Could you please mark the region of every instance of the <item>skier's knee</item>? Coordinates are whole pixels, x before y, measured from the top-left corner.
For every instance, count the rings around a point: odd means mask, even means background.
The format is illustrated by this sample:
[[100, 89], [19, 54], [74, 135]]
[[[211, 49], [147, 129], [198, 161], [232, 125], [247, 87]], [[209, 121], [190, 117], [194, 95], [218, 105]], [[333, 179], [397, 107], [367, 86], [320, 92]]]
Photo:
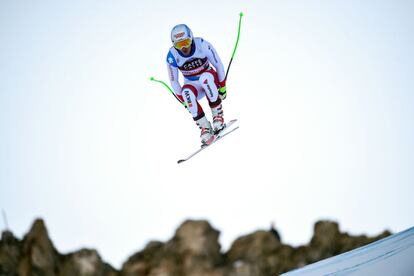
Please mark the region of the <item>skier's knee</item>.
[[197, 98], [198, 94], [198, 92], [196, 88], [192, 85], [189, 84], [185, 84], [182, 88], [182, 95], [185, 91], [189, 91], [190, 92]]
[[210, 72], [206, 72], [201, 75], [199, 80], [206, 94], [209, 101], [209, 102], [216, 101], [218, 96], [218, 91], [216, 85], [214, 81], [214, 77]]
[[184, 85], [182, 91], [182, 97], [186, 103], [188, 109], [194, 118], [201, 114], [203, 111], [200, 105], [197, 100], [197, 91], [193, 86], [189, 85]]
[[210, 72], [205, 72], [201, 74], [199, 80], [201, 84], [202, 85], [206, 85], [207, 83], [211, 85], [214, 84], [215, 84], [215, 80], [213, 74]]

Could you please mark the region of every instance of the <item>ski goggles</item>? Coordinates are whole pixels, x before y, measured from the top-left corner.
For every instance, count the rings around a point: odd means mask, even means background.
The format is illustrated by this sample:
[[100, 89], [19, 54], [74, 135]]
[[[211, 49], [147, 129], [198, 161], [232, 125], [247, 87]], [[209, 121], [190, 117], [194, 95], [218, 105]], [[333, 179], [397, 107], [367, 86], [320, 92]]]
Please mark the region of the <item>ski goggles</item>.
[[190, 38], [186, 38], [186, 39], [179, 41], [174, 44], [174, 47], [180, 50], [184, 48], [186, 48], [190, 46], [191, 46], [192, 43], [192, 39]]

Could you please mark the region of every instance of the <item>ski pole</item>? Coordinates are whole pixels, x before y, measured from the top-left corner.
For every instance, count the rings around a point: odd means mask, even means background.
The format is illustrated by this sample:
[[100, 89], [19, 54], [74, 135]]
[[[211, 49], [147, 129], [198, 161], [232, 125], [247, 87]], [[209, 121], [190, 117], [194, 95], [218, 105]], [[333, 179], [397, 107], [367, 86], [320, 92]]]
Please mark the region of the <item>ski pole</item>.
[[164, 81], [158, 80], [153, 77], [150, 77], [150, 80], [156, 82], [163, 84], [170, 92], [176, 99], [178, 101], [186, 108], [187, 108], [187, 107], [186, 103], [181, 101], [176, 95], [173, 91]]
[[243, 15], [243, 12], [240, 12], [239, 17], [238, 34], [235, 46], [229, 63], [225, 77], [225, 80], [227, 80], [227, 78], [229, 71], [231, 65], [237, 48], [240, 36], [241, 23]]

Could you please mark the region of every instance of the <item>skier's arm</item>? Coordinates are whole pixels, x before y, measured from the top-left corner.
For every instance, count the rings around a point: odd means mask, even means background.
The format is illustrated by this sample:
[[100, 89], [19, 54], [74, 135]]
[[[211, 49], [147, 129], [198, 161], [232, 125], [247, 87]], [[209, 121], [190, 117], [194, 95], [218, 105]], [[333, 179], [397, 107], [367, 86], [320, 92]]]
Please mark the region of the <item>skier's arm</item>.
[[167, 57], [167, 66], [168, 74], [171, 86], [173, 90], [176, 95], [181, 95], [181, 86], [179, 82], [178, 75], [178, 69], [177, 65], [173, 56], [169, 53]]
[[176, 95], [181, 95], [181, 86], [178, 80], [178, 68], [173, 66], [169, 64], [167, 64], [170, 83], [173, 90]]
[[220, 98], [224, 99], [226, 96], [226, 86], [225, 71], [224, 66], [217, 52], [213, 46], [208, 42], [205, 39], [203, 42], [205, 52], [209, 61], [214, 67], [216, 69], [219, 81], [219, 90]]

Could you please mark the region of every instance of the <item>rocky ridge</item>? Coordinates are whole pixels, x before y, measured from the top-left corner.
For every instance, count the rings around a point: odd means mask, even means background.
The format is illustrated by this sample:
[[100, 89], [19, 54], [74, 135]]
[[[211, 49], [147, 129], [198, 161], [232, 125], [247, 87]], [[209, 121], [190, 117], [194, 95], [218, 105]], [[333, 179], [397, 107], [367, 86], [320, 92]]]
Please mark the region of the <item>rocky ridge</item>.
[[219, 242], [219, 231], [213, 228], [206, 220], [188, 220], [181, 224], [171, 239], [165, 242], [155, 241], [149, 242], [145, 248], [128, 258], [119, 271], [103, 261], [96, 250], [90, 249], [84, 249], [68, 254], [61, 254], [57, 251], [49, 237], [45, 224], [42, 219], [37, 219], [22, 240], [17, 239], [11, 231], [4, 231], [1, 236], [0, 247], [0, 275], [43, 276], [141, 276], [266, 276], [275, 275], [354, 249], [390, 235], [390, 232], [386, 231], [376, 237], [354, 236], [341, 232], [337, 223], [332, 221], [320, 221], [315, 224], [313, 237], [308, 245], [293, 247], [282, 243], [275, 229], [267, 230], [260, 230], [236, 239], [227, 252], [222, 252]]

